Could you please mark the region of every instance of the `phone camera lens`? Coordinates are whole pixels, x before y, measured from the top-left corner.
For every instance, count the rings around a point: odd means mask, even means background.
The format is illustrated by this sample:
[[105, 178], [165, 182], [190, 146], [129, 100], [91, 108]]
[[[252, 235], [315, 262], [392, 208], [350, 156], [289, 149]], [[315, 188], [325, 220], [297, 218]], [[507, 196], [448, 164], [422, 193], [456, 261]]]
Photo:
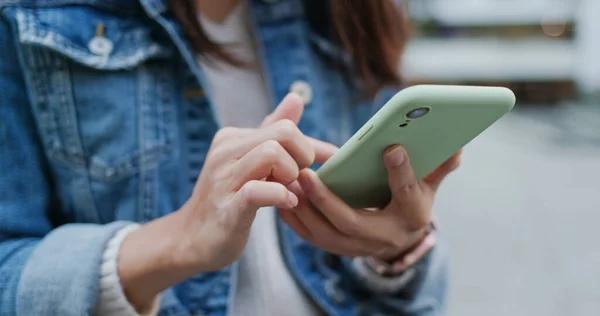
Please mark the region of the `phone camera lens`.
[[410, 112], [406, 114], [406, 117], [410, 119], [417, 119], [422, 117], [426, 115], [430, 112], [430, 108], [426, 107], [422, 107], [410, 111]]

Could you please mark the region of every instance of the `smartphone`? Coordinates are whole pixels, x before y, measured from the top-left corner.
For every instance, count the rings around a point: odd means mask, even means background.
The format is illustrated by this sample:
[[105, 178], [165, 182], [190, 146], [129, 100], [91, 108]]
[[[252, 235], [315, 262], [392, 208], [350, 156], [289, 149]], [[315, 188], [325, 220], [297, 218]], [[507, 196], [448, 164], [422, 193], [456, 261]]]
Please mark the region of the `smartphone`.
[[317, 170], [317, 174], [330, 190], [354, 208], [376, 208], [385, 206], [390, 201], [391, 193], [388, 185], [387, 172], [383, 160], [383, 153], [389, 146], [397, 144], [403, 145], [406, 149], [416, 176], [420, 179], [427, 175], [512, 109], [516, 101], [515, 95], [507, 88], [493, 87], [436, 85], [419, 85], [403, 89], [393, 97], [355, 134], [341, 147], [339, 151]]

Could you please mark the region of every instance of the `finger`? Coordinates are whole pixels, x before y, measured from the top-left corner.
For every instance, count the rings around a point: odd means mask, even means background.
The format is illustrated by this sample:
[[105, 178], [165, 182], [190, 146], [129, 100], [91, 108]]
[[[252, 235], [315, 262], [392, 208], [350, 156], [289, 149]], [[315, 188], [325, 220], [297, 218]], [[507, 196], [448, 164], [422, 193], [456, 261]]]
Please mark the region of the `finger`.
[[298, 205], [294, 210], [295, 215], [309, 232], [307, 237], [302, 238], [322, 249], [337, 254], [352, 257], [368, 255], [373, 251], [374, 246], [368, 240], [355, 238], [344, 234], [336, 229], [322, 214], [308, 203], [300, 201]]
[[[280, 120], [289, 120], [293, 122], [297, 125], [301, 118], [304, 108], [304, 101], [298, 94], [291, 92], [286, 96], [272, 114], [266, 117], [260, 127], [270, 125]], [[316, 155], [315, 162], [320, 163], [326, 162], [338, 149], [338, 147], [332, 144], [328, 143], [309, 137], [309, 142], [311, 143]]]
[[[298, 196], [299, 200], [298, 205], [286, 218], [286, 222], [304, 239], [318, 245], [322, 238], [321, 233], [326, 232], [330, 229], [334, 230], [326, 236], [333, 234], [340, 234], [346, 238], [350, 239], [347, 243], [335, 241], [330, 246], [324, 245], [320, 245], [320, 247], [334, 253], [347, 256], [370, 255], [376, 255], [381, 249], [385, 249], [389, 246], [385, 243], [349, 236], [340, 231], [333, 225], [328, 220], [323, 213], [315, 208], [306, 197], [301, 185], [297, 181], [287, 186], [289, 189]], [[315, 230], [315, 234], [311, 233], [311, 229]], [[298, 214], [301, 214], [303, 220], [300, 219]], [[352, 246], [344, 246], [349, 244]]]
[[287, 185], [288, 191], [289, 190], [293, 193], [301, 200], [306, 199], [304, 192], [301, 186], [298, 181], [295, 181]]
[[[305, 136], [312, 149], [315, 153], [315, 157], [314, 162], [319, 163], [324, 163], [340, 149], [337, 146], [311, 137]], [[249, 135], [258, 130], [254, 129], [242, 128], [225, 127], [218, 131], [214, 138], [213, 143], [220, 143], [233, 140], [237, 140], [245, 138]], [[229, 150], [226, 152], [230, 152]]]
[[[280, 210], [280, 215], [283, 221], [295, 231], [299, 236], [305, 240], [309, 240], [311, 235], [309, 230], [302, 222], [295, 213], [295, 209], [289, 209], [287, 210]], [[305, 199], [304, 194], [300, 185], [297, 181], [293, 182], [286, 187], [293, 193], [297, 196], [299, 201], [297, 207], [301, 205]]]
[[389, 218], [383, 218], [384, 214], [377, 216], [370, 216], [366, 213], [375, 213], [356, 210], [352, 208], [332, 192], [327, 187], [318, 177], [315, 172], [309, 169], [301, 170], [298, 180], [302, 187], [303, 193], [307, 198], [327, 219], [336, 229], [346, 235], [375, 240], [379, 238], [377, 232], [389, 226]]
[[388, 182], [392, 195], [392, 199], [390, 203], [385, 209], [398, 217], [395, 222], [404, 226], [404, 229], [415, 230], [419, 230], [429, 224], [429, 213], [425, 211], [428, 208], [424, 206], [427, 197], [423, 194], [422, 190], [411, 166], [409, 157], [405, 149], [398, 144], [387, 149], [384, 153], [384, 161], [388, 174]]
[[[261, 127], [267, 126], [281, 120], [289, 120], [293, 122], [297, 125], [301, 118], [304, 108], [304, 103], [302, 97], [295, 93], [290, 92], [283, 100], [273, 113], [266, 117], [262, 123]], [[315, 162], [320, 163], [326, 162], [338, 149], [338, 147], [332, 144], [328, 143], [309, 137], [309, 142], [311, 143], [316, 156], [315, 158]]]
[[303, 189], [303, 193], [314, 206], [339, 230], [344, 234], [378, 242], [385, 245], [398, 248], [403, 247], [406, 241], [405, 229], [402, 225], [396, 212], [375, 211], [359, 210], [353, 209], [327, 188], [327, 187], [312, 170], [306, 169], [301, 171], [298, 179]]
[[213, 139], [213, 142], [220, 142], [228, 140], [233, 138], [237, 138], [244, 135], [246, 135], [253, 129], [244, 128], [228, 127], [224, 127], [220, 129], [219, 129], [215, 135]]
[[298, 198], [283, 185], [279, 183], [254, 180], [246, 183], [235, 193], [232, 199], [236, 209], [241, 211], [235, 221], [242, 226], [247, 226], [251, 225], [255, 217], [257, 210], [262, 207], [274, 206], [274, 207], [287, 209], [295, 207], [298, 203]]
[[302, 222], [297, 216], [293, 209], [279, 209], [279, 213], [282, 220], [285, 223], [299, 236], [303, 239], [307, 241], [311, 239], [311, 235], [310, 231]]
[[297, 179], [299, 172], [298, 164], [282, 146], [281, 144], [273, 140], [268, 140], [253, 149], [233, 164], [233, 175], [237, 178], [234, 183], [235, 190], [247, 182], [253, 180], [259, 180], [267, 178], [272, 181], [278, 182], [284, 185], [291, 183]]
[[425, 238], [420, 244], [407, 255], [403, 257], [403, 259], [395, 263], [392, 268], [394, 272], [400, 272], [411, 266], [420, 258], [421, 258], [435, 246], [436, 242], [436, 238], [435, 234], [428, 234]]
[[239, 158], [243, 156], [253, 148], [269, 140], [274, 140], [280, 143], [283, 147], [292, 157], [301, 169], [309, 166], [313, 163], [315, 156], [315, 152], [307, 137], [299, 130], [295, 123], [289, 120], [280, 120], [270, 125], [257, 130], [239, 141], [235, 146], [235, 155]]
[[457, 169], [460, 165], [460, 160], [462, 152], [462, 149], [455, 154], [423, 179], [423, 181], [431, 187], [435, 192], [443, 180], [452, 172]]
[[280, 120], [290, 120], [296, 124], [300, 121], [304, 108], [304, 103], [302, 97], [295, 93], [289, 93], [281, 102], [273, 112], [265, 118], [261, 124], [261, 127], [270, 125]]
[[[377, 211], [357, 210], [350, 207], [338, 197], [329, 190], [312, 170], [306, 169], [301, 171], [298, 180], [302, 187], [304, 194], [313, 205], [339, 230], [344, 234], [378, 242], [389, 247], [400, 248], [405, 247], [408, 240], [407, 231], [407, 225], [412, 230], [414, 213], [418, 214], [419, 208], [398, 209], [396, 206], [393, 210]], [[404, 211], [400, 215], [398, 210]]]
[[309, 169], [301, 170], [298, 180], [302, 188], [304, 194], [310, 203], [316, 207], [339, 231], [347, 235], [355, 236], [359, 233], [357, 213], [350, 207], [326, 187], [318, 177], [315, 172]]
[[399, 198], [406, 198], [407, 195], [410, 195], [410, 191], [417, 186], [417, 179], [411, 166], [409, 158], [404, 148], [399, 145], [395, 145], [388, 148], [384, 153], [384, 162], [387, 169], [388, 177], [388, 181], [392, 195], [395, 195]]
[[315, 152], [315, 157], [314, 162], [322, 164], [331, 158], [339, 149], [338, 147], [330, 143], [324, 142], [320, 140], [308, 137], [308, 139]]

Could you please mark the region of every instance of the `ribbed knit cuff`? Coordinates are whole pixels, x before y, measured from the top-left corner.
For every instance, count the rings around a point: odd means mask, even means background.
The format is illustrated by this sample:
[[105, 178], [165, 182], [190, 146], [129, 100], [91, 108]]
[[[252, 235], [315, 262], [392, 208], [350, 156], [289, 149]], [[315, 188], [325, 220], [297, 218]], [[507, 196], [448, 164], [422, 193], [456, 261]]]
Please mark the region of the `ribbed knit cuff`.
[[351, 268], [355, 275], [364, 285], [375, 293], [380, 294], [385, 294], [396, 293], [406, 286], [415, 276], [416, 272], [412, 267], [397, 276], [391, 277], [385, 277], [372, 270], [365, 261], [365, 257], [358, 257], [351, 260]]
[[95, 313], [100, 316], [121, 316], [156, 315], [159, 307], [159, 296], [156, 297], [151, 306], [149, 306], [142, 311], [138, 311], [130, 303], [127, 299], [120, 281], [117, 268], [118, 256], [121, 245], [129, 233], [139, 228], [140, 224], [131, 224], [118, 231], [108, 243], [103, 255], [100, 274], [100, 291]]

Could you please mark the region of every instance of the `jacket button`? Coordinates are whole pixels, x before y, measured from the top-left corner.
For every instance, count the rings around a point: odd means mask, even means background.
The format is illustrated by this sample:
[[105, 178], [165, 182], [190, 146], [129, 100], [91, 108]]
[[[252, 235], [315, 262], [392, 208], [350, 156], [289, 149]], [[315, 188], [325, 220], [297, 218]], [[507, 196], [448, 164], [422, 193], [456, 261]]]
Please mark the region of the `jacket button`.
[[299, 80], [294, 82], [293, 82], [291, 86], [290, 87], [290, 92], [293, 92], [299, 95], [303, 100], [305, 104], [307, 104], [311, 102], [313, 97], [312, 88], [307, 81]]
[[109, 56], [113, 49], [113, 43], [109, 40], [107, 38], [103, 37], [95, 36], [97, 37], [92, 38], [88, 45], [88, 48], [93, 54], [101, 56]]
[[88, 44], [88, 49], [94, 54], [102, 56], [109, 56], [113, 49], [113, 44], [110, 40], [105, 37], [105, 28], [103, 23], [98, 23], [96, 26], [96, 33], [95, 35]]

